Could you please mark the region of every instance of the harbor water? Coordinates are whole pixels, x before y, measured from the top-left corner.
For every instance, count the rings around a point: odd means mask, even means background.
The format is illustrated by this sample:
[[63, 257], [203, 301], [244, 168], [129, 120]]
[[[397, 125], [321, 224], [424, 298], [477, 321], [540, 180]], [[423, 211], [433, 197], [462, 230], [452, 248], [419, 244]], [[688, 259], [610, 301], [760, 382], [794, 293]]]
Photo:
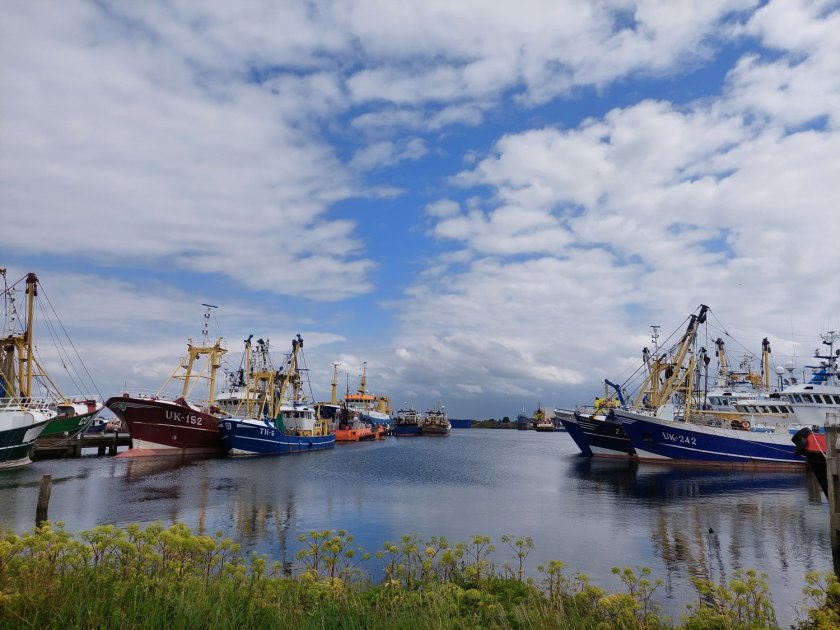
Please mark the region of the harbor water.
[[[467, 541], [475, 534], [490, 536], [497, 549], [492, 558], [499, 566], [515, 558], [500, 538], [504, 535], [533, 537], [535, 548], [526, 561], [531, 576], [538, 577], [536, 565], [554, 559], [565, 562], [568, 576], [581, 571], [606, 590], [622, 590], [611, 567], [647, 567], [664, 582], [655, 597], [677, 621], [687, 602], [696, 601], [691, 576], [730, 580], [738, 567], [767, 573], [780, 626], [792, 624], [808, 570], [831, 571], [832, 565], [827, 505], [812, 474], [805, 470], [778, 472], [690, 468], [582, 458], [566, 433], [477, 429], [455, 430], [446, 438], [390, 438], [378, 442], [339, 444], [334, 450], [280, 457], [189, 459], [87, 457], [36, 462], [27, 468], [0, 472], [0, 528], [23, 532], [34, 525], [39, 484], [44, 473], [54, 480], [48, 519], [63, 522], [69, 531], [79, 531], [101, 524], [184, 523], [201, 534], [221, 533], [241, 543], [244, 550], [267, 555], [270, 559], [293, 563], [299, 536], [312, 530], [343, 529], [354, 535], [355, 543], [373, 555], [387, 541], [397, 542], [402, 535], [445, 536], [450, 542]], [[378, 560], [371, 559], [366, 569], [375, 576], [380, 572]]]

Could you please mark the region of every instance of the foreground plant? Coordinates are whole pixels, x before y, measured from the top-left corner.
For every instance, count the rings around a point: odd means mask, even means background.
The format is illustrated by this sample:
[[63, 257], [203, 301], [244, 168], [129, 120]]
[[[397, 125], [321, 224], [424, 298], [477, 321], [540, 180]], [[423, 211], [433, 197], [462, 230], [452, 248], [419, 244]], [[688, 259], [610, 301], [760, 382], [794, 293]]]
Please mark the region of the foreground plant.
[[[534, 546], [532, 538], [504, 535], [502, 541], [513, 555], [513, 562], [497, 567], [490, 558], [495, 548], [488, 536], [478, 536], [453, 544], [439, 536], [425, 541], [415, 534], [403, 536], [397, 543], [385, 543], [377, 554], [385, 578], [375, 583], [362, 567], [370, 557], [345, 530], [318, 530], [300, 537], [301, 547], [291, 570], [257, 555], [243, 556], [238, 545], [218, 532], [214, 537], [193, 534], [184, 524], [94, 528], [74, 535], [65, 531], [61, 523], [47, 523], [23, 535], [0, 533], [0, 628], [41, 627], [154, 628], [255, 628], [270, 627], [321, 628], [538, 628], [547, 627], [651, 630], [673, 626], [661, 616], [655, 595], [663, 581], [650, 578], [650, 568], [613, 568], [625, 590], [609, 594], [582, 574], [564, 575], [565, 565], [556, 559], [538, 566], [538, 577], [527, 576], [526, 561]], [[698, 602], [689, 606], [680, 626], [691, 629], [777, 627], [765, 575], [740, 570], [728, 584], [697, 579]], [[801, 630], [839, 627], [840, 619], [840, 586], [833, 576], [809, 573]]]

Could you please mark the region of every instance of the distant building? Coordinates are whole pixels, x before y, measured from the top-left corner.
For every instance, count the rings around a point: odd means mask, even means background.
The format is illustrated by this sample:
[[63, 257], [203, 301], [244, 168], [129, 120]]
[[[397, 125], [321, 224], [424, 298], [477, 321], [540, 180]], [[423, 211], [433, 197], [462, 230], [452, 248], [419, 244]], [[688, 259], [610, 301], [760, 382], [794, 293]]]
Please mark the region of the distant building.
[[450, 418], [450, 424], [453, 429], [467, 429], [471, 428], [471, 419], [458, 419]]

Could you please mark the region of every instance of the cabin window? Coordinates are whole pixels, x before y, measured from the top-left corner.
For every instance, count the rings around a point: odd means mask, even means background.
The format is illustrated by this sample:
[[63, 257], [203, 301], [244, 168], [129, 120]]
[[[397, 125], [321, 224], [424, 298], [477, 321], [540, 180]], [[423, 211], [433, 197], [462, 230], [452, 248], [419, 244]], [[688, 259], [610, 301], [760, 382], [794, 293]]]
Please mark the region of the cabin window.
[[778, 408], [775, 406], [770, 406], [770, 408], [769, 408], [771, 413], [778, 413]]
[[840, 395], [835, 395], [833, 396], [834, 404], [836, 405], [840, 405]]

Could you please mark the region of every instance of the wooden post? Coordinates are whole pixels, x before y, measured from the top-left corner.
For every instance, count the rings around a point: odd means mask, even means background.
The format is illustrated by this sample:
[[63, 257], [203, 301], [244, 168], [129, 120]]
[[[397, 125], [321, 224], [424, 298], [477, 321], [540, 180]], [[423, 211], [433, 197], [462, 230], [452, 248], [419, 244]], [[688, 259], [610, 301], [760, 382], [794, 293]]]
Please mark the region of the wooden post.
[[838, 440], [840, 440], [840, 425], [832, 423], [827, 423], [826, 430], [827, 459], [826, 464], [827, 487], [828, 491], [830, 528], [833, 561], [835, 573], [840, 577], [840, 456], [838, 456]]
[[48, 509], [51, 493], [51, 475], [45, 474], [42, 478], [40, 485], [36, 511], [36, 525], [40, 525], [44, 522], [48, 520]]

